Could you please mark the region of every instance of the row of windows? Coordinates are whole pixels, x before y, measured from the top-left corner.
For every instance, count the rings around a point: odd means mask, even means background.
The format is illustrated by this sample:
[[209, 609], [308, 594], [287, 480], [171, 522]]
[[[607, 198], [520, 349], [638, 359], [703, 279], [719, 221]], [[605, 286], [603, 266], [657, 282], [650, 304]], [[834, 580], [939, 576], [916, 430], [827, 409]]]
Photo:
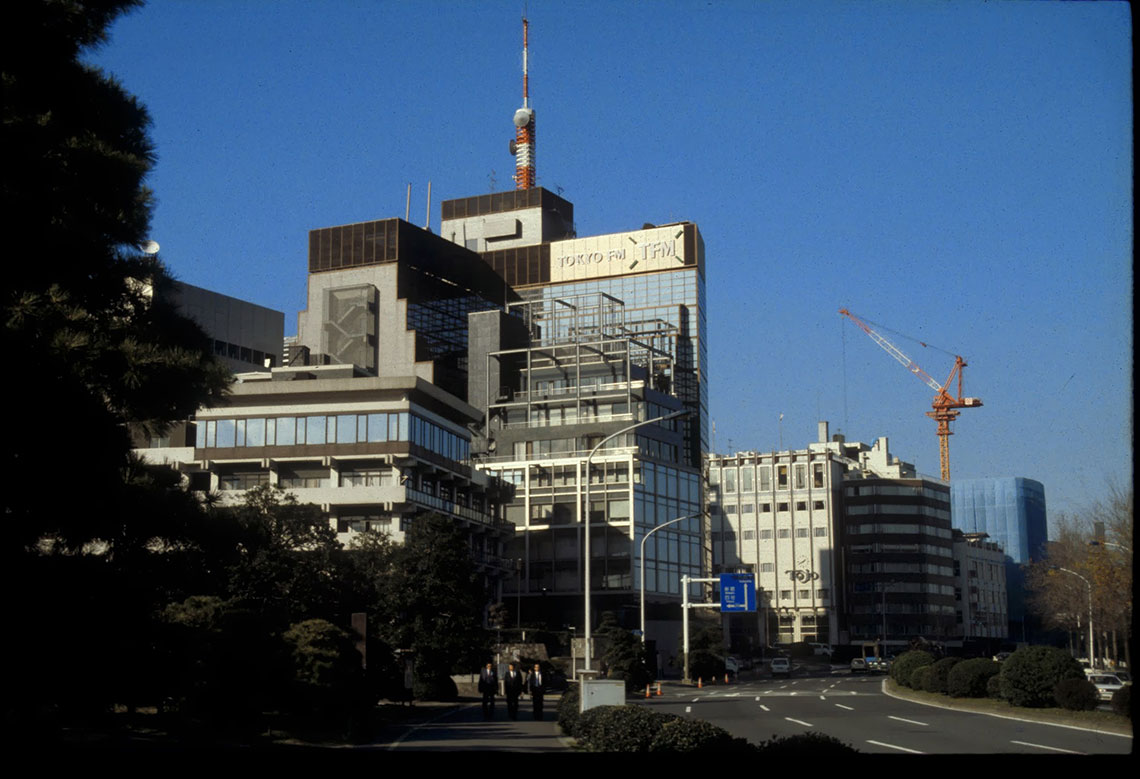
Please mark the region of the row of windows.
[[877, 543], [873, 544], [853, 545], [849, 547], [851, 554], [872, 553], [900, 553], [923, 554], [946, 557], [952, 557], [953, 553], [951, 549], [944, 547], [927, 544], [890, 544]]
[[215, 355], [225, 357], [255, 365], [261, 368], [272, 368], [277, 366], [277, 355], [220, 340], [213, 340], [213, 351]]
[[921, 505], [877, 504], [846, 506], [846, 512], [847, 516], [896, 514], [916, 516], [928, 516], [949, 521], [951, 517], [949, 510]]
[[[738, 483], [741, 493], [753, 492], [757, 483], [761, 492], [771, 491], [773, 483], [773, 466], [763, 465], [761, 466], [745, 466], [738, 468], [710, 468], [709, 475], [710, 485], [723, 484], [723, 494], [736, 494]], [[808, 463], [798, 463], [791, 468], [786, 464], [776, 464], [775, 469], [775, 488], [781, 490], [789, 490], [789, 478], [791, 474], [793, 490], [809, 489]], [[825, 483], [824, 462], [811, 463], [811, 488], [823, 488]]]
[[[956, 611], [953, 606], [927, 603], [899, 603], [887, 602], [886, 607], [886, 614], [952, 614]], [[851, 604], [848, 608], [850, 613], [858, 614], [873, 613], [879, 614], [883, 613], [883, 605], [880, 601], [872, 604]]]
[[[722, 508], [725, 514], [756, 514], [755, 505], [750, 503], [745, 503], [738, 505], [726, 505]], [[780, 502], [775, 504], [777, 512], [789, 512], [790, 502]], [[794, 501], [795, 511], [807, 511], [807, 501]], [[761, 503], [759, 506], [760, 513], [772, 513], [772, 503]], [[825, 510], [825, 501], [816, 500], [812, 502], [812, 510]]]
[[929, 525], [907, 524], [877, 524], [860, 524], [848, 525], [848, 533], [852, 535], [870, 534], [925, 535], [948, 539], [952, 536], [951, 530], [947, 528], [934, 527]]
[[856, 574], [877, 573], [910, 573], [948, 576], [952, 576], [952, 567], [928, 563], [895, 563], [873, 562], [872, 563], [854, 564], [849, 565], [849, 571]]
[[845, 487], [846, 496], [921, 496], [948, 503], [950, 502], [948, 491], [942, 491], [926, 486], [894, 485], [876, 485], [870, 486], [861, 485]]
[[[804, 600], [810, 600], [813, 592], [809, 589], [800, 589], [795, 591], [797, 599]], [[829, 589], [818, 589], [815, 592], [815, 598], [821, 600], [829, 598]], [[790, 600], [792, 597], [792, 590], [779, 590], [779, 596], [780, 600]]]
[[[779, 539], [787, 539], [793, 537], [791, 528], [781, 528], [774, 531], [770, 529], [762, 529], [758, 531], [759, 540], [772, 540], [774, 536]], [[808, 528], [803, 527], [794, 529], [794, 538], [807, 538], [813, 536], [819, 538], [827, 538], [827, 527]], [[736, 533], [732, 531], [717, 532], [715, 531], [711, 533], [713, 542], [722, 540], [731, 542], [735, 539]], [[749, 529], [741, 532], [742, 539], [746, 541], [757, 539], [757, 531]]]
[[378, 412], [363, 414], [321, 415], [292, 417], [227, 419], [213, 419], [197, 422], [196, 448], [227, 448], [368, 443], [409, 441], [457, 462], [466, 462], [469, 458], [469, 441], [417, 415], [406, 412]]

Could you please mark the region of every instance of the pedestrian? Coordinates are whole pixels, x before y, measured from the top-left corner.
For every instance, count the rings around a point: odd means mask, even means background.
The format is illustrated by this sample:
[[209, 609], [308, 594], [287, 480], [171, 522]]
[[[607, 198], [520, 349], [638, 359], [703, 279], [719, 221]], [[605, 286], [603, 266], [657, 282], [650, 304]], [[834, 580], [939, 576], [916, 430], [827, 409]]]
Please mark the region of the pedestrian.
[[517, 720], [519, 700], [524, 688], [524, 676], [515, 663], [510, 662], [504, 680], [504, 694], [506, 698], [508, 715], [511, 720]]
[[485, 721], [493, 718], [494, 704], [494, 700], [498, 690], [498, 681], [497, 674], [491, 662], [488, 662], [480, 673], [480, 677], [478, 685], [478, 690], [482, 695], [482, 710]]
[[533, 711], [534, 718], [537, 722], [543, 719], [543, 710], [544, 682], [539, 663], [535, 663], [532, 671], [527, 679], [527, 689], [532, 699]]

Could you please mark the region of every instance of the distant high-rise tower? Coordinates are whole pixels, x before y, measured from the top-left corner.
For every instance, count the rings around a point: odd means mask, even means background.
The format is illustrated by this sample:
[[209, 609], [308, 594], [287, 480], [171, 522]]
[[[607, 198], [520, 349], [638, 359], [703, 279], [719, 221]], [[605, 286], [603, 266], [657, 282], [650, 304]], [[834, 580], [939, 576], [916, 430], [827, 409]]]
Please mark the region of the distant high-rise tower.
[[514, 113], [513, 121], [516, 128], [515, 137], [511, 144], [511, 153], [516, 157], [516, 171], [514, 177], [516, 189], [525, 190], [536, 186], [535, 161], [535, 114], [529, 103], [528, 72], [528, 21], [524, 16], [523, 21], [524, 44], [523, 51], [523, 106]]

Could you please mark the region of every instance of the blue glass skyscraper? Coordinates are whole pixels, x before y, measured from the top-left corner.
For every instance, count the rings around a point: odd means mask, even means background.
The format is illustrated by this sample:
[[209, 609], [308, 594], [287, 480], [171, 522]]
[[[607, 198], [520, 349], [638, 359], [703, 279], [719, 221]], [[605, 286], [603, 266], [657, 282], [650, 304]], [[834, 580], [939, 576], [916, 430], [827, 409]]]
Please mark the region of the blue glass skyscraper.
[[1001, 545], [1013, 563], [1023, 564], [1042, 557], [1047, 539], [1046, 504], [1043, 485], [1038, 481], [1021, 477], [988, 478], [955, 480], [950, 483], [952, 526], [968, 533], [985, 532], [991, 540]]

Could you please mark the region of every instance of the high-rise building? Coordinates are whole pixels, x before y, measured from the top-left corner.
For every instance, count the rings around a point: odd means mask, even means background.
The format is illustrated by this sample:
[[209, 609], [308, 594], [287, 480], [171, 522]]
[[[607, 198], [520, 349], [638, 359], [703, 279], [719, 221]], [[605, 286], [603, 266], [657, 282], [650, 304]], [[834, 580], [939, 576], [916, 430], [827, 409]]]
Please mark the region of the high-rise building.
[[952, 524], [964, 533], [984, 533], [1004, 550], [1006, 562], [1005, 571], [1008, 594], [1009, 633], [1011, 637], [1025, 641], [1038, 631], [1035, 622], [1026, 611], [1024, 564], [1044, 558], [1047, 541], [1047, 517], [1044, 487], [1040, 482], [1025, 477], [998, 477], [954, 480], [950, 484]]
[[[519, 620], [556, 628], [584, 625], [584, 581], [592, 592], [592, 616], [610, 610], [628, 627], [636, 627], [641, 573], [644, 565], [648, 639], [672, 651], [680, 624], [681, 577], [701, 575], [701, 493], [699, 472], [686, 463], [680, 420], [650, 421], [681, 411], [682, 403], [665, 389], [673, 357], [629, 336], [621, 302], [598, 293], [549, 302], [541, 300], [513, 304], [508, 313], [488, 312], [471, 315], [470, 399], [486, 409], [483, 453], [475, 458], [480, 468], [516, 486], [514, 499], [506, 508], [506, 518], [515, 524], [516, 535], [507, 545], [507, 556], [520, 561], [515, 580], [503, 583], [508, 604], [514, 597]], [[689, 517], [652, 536], [642, 550], [642, 539], [655, 527], [682, 517]], [[589, 516], [589, 537], [582, 531]]]
[[726, 626], [735, 650], [745, 652], [762, 645], [800, 641], [840, 644], [845, 600], [843, 554], [840, 542], [844, 514], [843, 485], [853, 478], [913, 476], [913, 466], [890, 455], [887, 439], [881, 438], [872, 445], [846, 441], [840, 434], [829, 438], [827, 422], [820, 422], [818, 440], [799, 450], [738, 452], [734, 455], [707, 455], [705, 465], [712, 573], [732, 572], [757, 574], [757, 601], [762, 614], [759, 623], [744, 616], [731, 616]]
[[1001, 640], [1008, 638], [1008, 596], [1006, 582], [1005, 555], [1000, 545], [990, 541], [984, 533], [966, 533], [953, 529], [955, 575], [958, 581], [955, 587], [956, 621], [963, 642], [981, 643], [985, 655], [994, 654]]

